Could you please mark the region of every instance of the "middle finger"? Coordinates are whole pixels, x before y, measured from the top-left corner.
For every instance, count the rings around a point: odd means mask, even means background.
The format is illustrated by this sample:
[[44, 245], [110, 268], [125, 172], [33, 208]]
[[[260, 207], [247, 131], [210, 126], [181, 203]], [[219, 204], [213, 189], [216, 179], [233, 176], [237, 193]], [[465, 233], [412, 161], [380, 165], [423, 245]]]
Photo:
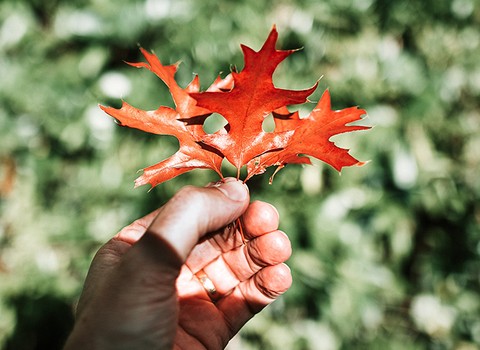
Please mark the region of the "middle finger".
[[261, 269], [267, 266], [280, 264], [286, 261], [291, 255], [291, 248], [289, 238], [281, 231], [278, 230], [262, 235], [235, 249], [223, 254], [205, 266], [203, 270], [215, 286], [220, 296], [227, 294], [241, 282], [250, 278], [254, 275]]

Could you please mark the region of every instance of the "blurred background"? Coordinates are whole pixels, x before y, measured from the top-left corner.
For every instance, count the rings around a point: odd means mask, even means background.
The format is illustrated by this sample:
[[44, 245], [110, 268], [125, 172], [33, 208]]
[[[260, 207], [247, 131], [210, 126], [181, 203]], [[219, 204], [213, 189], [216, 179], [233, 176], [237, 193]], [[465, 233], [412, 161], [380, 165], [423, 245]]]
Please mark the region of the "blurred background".
[[160, 105], [173, 105], [167, 89], [152, 73], [127, 66], [124, 61], [141, 61], [138, 46], [155, 51], [164, 64], [182, 61], [177, 77], [183, 87], [198, 73], [205, 89], [221, 71], [227, 74], [232, 65], [242, 68], [241, 42], [258, 51], [274, 23], [279, 30], [279, 49], [304, 48], [283, 62], [274, 76], [278, 87], [297, 89], [309, 87], [321, 77], [318, 91], [310, 98], [313, 102], [329, 87], [334, 110], [357, 105], [369, 112], [363, 124], [375, 126], [372, 130], [334, 137], [339, 146], [351, 148], [353, 156], [370, 162], [363, 167], [345, 168], [340, 175], [332, 168], [317, 161], [313, 167], [288, 166], [268, 185], [269, 174], [248, 181], [253, 198], [271, 202], [280, 210], [282, 227], [293, 243], [293, 255], [289, 262], [295, 280], [292, 289], [249, 324], [230, 344], [230, 349], [480, 349], [480, 104], [480, 3], [476, 0], [308, 0], [244, 1], [144, 0], [2, 0], [0, 4], [0, 345], [5, 349], [60, 349], [73, 323], [72, 311], [94, 252], [123, 226], [162, 204], [185, 184], [202, 185], [217, 178], [213, 172], [197, 170], [179, 177], [148, 192], [148, 186], [132, 189], [137, 170], [155, 163], [175, 152], [178, 144], [173, 137], [152, 135], [118, 126], [98, 108], [98, 103], [119, 107], [122, 98], [141, 109], [155, 109]]

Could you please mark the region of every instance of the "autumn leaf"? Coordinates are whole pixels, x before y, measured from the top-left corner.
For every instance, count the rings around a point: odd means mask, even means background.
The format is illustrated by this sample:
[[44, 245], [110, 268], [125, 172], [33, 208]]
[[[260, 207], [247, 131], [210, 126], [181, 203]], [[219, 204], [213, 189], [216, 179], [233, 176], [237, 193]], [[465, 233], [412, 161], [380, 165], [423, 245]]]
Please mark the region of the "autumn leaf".
[[360, 165], [364, 164], [350, 155], [347, 149], [339, 148], [330, 140], [332, 136], [347, 132], [370, 129], [368, 126], [354, 125], [348, 125], [359, 120], [367, 111], [354, 107], [332, 111], [330, 93], [326, 90], [316, 106], [309, 115], [304, 118], [300, 118], [298, 112], [290, 113], [286, 107], [273, 114], [275, 118], [276, 130], [281, 131], [294, 128], [294, 133], [289, 142], [284, 149], [266, 153], [250, 161], [247, 165], [247, 179], [254, 175], [263, 173], [267, 167], [275, 165], [279, 167], [277, 171], [289, 163], [299, 163], [310, 164], [310, 159], [305, 154], [323, 161], [339, 171], [345, 166]]
[[[152, 71], [168, 86], [176, 107], [175, 109], [163, 106], [153, 111], [146, 111], [133, 107], [124, 101], [120, 109], [100, 106], [105, 112], [116, 119], [121, 126], [125, 126], [160, 135], [174, 135], [179, 141], [180, 148], [175, 154], [159, 163], [143, 169], [143, 173], [135, 182], [136, 187], [149, 183], [153, 187], [172, 178], [196, 168], [203, 168], [215, 170], [221, 177], [221, 164], [223, 157], [218, 151], [201, 142], [202, 137], [207, 134], [203, 131], [202, 123], [209, 114], [206, 110], [197, 106], [195, 101], [190, 97], [189, 93], [198, 92], [200, 87], [198, 77], [194, 78], [187, 88], [183, 89], [179, 87], [174, 78], [178, 65], [164, 66], [156, 56], [141, 48], [143, 54], [147, 60], [147, 63], [130, 63], [133, 67], [146, 68]], [[229, 84], [229, 80], [217, 79], [210, 89], [215, 91]], [[187, 123], [183, 121], [197, 116], [197, 122]]]
[[283, 106], [304, 103], [316, 88], [316, 84], [311, 88], [299, 91], [287, 90], [276, 88], [273, 83], [272, 76], [276, 68], [282, 61], [296, 50], [279, 51], [275, 49], [278, 33], [274, 27], [261, 49], [257, 52], [246, 46], [241, 45], [246, 63], [241, 73], [232, 72], [234, 87], [228, 92], [212, 92], [194, 93], [190, 95], [197, 100], [198, 106], [220, 114], [227, 120], [229, 127], [228, 134], [215, 134], [207, 135], [202, 139], [205, 143], [214, 147], [223, 153], [226, 158], [240, 171], [241, 167], [255, 157], [272, 150], [284, 148], [293, 134], [293, 130], [278, 132], [263, 132], [262, 125], [265, 117], [275, 110]]

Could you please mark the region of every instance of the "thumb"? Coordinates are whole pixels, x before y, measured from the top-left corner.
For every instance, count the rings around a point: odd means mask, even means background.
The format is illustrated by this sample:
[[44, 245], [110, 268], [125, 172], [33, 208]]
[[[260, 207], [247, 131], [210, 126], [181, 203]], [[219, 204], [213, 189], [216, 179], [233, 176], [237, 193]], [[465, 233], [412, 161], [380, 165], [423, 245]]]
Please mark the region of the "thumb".
[[169, 201], [162, 208], [147, 230], [145, 234], [138, 243], [142, 246], [142, 239], [146, 242], [157, 241], [167, 243], [172, 251], [184, 262], [199, 239], [208, 233], [217, 230], [238, 218], [248, 207], [249, 199], [248, 187], [240, 181], [232, 178], [228, 178], [223, 181], [204, 188], [189, 186], [183, 188]]

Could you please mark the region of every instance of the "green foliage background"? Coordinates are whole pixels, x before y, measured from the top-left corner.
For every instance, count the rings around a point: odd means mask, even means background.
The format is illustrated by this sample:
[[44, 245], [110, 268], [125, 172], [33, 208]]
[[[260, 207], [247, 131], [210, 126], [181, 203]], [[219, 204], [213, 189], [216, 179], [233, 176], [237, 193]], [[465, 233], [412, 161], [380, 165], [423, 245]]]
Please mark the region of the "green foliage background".
[[119, 106], [121, 98], [145, 110], [172, 103], [165, 86], [151, 73], [127, 66], [123, 61], [141, 61], [137, 45], [154, 50], [164, 63], [182, 62], [177, 78], [184, 87], [197, 72], [204, 87], [233, 64], [242, 68], [240, 42], [258, 50], [274, 23], [278, 26], [280, 48], [304, 48], [283, 62], [275, 77], [278, 87], [305, 89], [323, 75], [314, 102], [328, 86], [335, 109], [358, 105], [368, 110], [366, 124], [375, 126], [371, 131], [335, 137], [339, 145], [350, 148], [357, 158], [372, 161], [362, 168], [345, 168], [340, 177], [332, 168], [318, 163], [312, 167], [289, 166], [278, 174], [272, 186], [268, 186], [268, 175], [254, 178], [249, 183], [253, 197], [274, 203], [282, 215], [282, 228], [292, 239], [293, 255], [290, 261], [295, 283], [287, 294], [250, 322], [229, 348], [233, 349], [480, 349], [480, 166], [480, 3], [476, 0], [342, 0], [212, 1], [176, 0], [5, 0], [0, 5], [0, 343], [6, 349], [59, 349], [73, 322], [72, 310], [91, 259], [98, 247], [127, 223], [162, 204], [185, 184], [203, 185], [216, 178], [212, 172], [198, 171], [181, 176], [148, 192], [146, 187], [132, 189], [137, 170], [171, 155], [178, 146], [173, 138], [148, 135], [135, 130], [119, 128], [97, 108], [97, 103]]

